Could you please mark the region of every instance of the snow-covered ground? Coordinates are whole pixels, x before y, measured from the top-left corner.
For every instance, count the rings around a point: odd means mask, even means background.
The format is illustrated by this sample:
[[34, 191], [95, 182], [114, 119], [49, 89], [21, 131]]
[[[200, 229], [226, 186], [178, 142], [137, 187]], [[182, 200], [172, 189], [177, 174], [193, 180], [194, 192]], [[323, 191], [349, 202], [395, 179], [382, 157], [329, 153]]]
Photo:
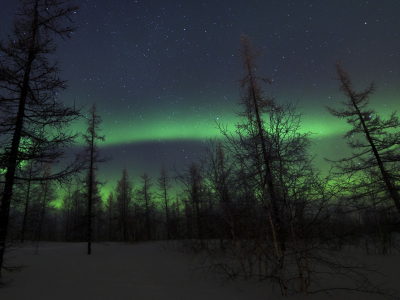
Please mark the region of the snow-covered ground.
[[[117, 243], [93, 244], [91, 256], [86, 255], [86, 243], [41, 243], [37, 256], [33, 245], [28, 245], [9, 254], [7, 262], [11, 265], [25, 265], [22, 271], [9, 275], [5, 273], [7, 280], [12, 280], [9, 284], [0, 289], [0, 300], [36, 299], [44, 300], [53, 299], [62, 300], [97, 299], [133, 299], [137, 300], [158, 299], [169, 300], [186, 299], [190, 300], [259, 299], [278, 299], [277, 292], [271, 293], [271, 285], [266, 282], [256, 283], [239, 280], [222, 284], [209, 275], [206, 279], [191, 269], [189, 262], [191, 256], [178, 252], [166, 251], [162, 242], [127, 245]], [[365, 256], [371, 261], [382, 265], [381, 272], [388, 274], [387, 281], [389, 287], [396, 288], [400, 287], [400, 258], [397, 254], [390, 256]], [[329, 296], [323, 293], [307, 296], [306, 299], [381, 299], [376, 295], [349, 293], [344, 291], [337, 295]], [[290, 296], [290, 299], [305, 299], [300, 295]]]

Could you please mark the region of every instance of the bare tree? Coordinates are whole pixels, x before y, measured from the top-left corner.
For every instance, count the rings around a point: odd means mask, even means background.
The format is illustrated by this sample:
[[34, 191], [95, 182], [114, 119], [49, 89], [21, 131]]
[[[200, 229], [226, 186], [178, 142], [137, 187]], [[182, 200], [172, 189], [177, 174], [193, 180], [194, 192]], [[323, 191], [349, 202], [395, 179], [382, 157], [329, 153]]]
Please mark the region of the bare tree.
[[147, 241], [153, 240], [152, 239], [151, 229], [152, 227], [152, 215], [151, 217], [152, 209], [152, 194], [150, 191], [151, 186], [154, 185], [151, 183], [151, 179], [145, 172], [142, 176], [141, 174], [142, 182], [142, 188], [139, 192], [139, 200], [141, 200], [143, 204], [145, 221], [146, 227], [146, 237]]
[[258, 183], [261, 193], [261, 201], [269, 220], [275, 244], [276, 258], [279, 266], [280, 280], [285, 295], [287, 295], [287, 284], [283, 269], [284, 252], [286, 251], [286, 246], [284, 230], [284, 223], [282, 219], [282, 210], [279, 205], [279, 198], [272, 168], [273, 158], [272, 146], [273, 144], [266, 130], [263, 115], [273, 115], [279, 108], [274, 99], [264, 95], [261, 89], [260, 82], [272, 83], [269, 79], [261, 78], [256, 75], [256, 60], [260, 55], [259, 51], [255, 53], [252, 47], [251, 39], [246, 36], [242, 35], [241, 40], [241, 55], [243, 62], [243, 70], [244, 76], [241, 81], [242, 93], [240, 103], [244, 110], [238, 112], [238, 116], [244, 120], [236, 126], [240, 135], [241, 143], [247, 148], [246, 151], [250, 151], [253, 162], [254, 170], [254, 174], [258, 179]]
[[160, 175], [158, 179], [157, 178], [158, 187], [160, 191], [160, 197], [162, 201], [165, 211], [166, 224], [167, 234], [168, 241], [171, 237], [171, 233], [170, 214], [170, 209], [169, 205], [170, 199], [168, 193], [168, 191], [171, 187], [170, 179], [167, 171], [164, 164], [163, 164], [160, 170]]
[[[259, 279], [269, 279], [279, 284], [282, 294], [286, 296], [297, 291], [307, 294], [312, 278], [309, 256], [315, 244], [309, 243], [313, 236], [316, 224], [315, 219], [326, 202], [324, 198], [315, 194], [316, 189], [321, 188], [324, 193], [324, 186], [319, 182], [318, 173], [312, 168], [312, 158], [307, 152], [310, 145], [309, 133], [300, 133], [301, 114], [297, 112], [297, 103], [287, 103], [279, 104], [272, 98], [263, 94], [261, 83], [270, 83], [270, 80], [258, 77], [256, 61], [260, 54], [253, 51], [250, 38], [242, 36], [242, 46], [241, 51], [244, 68], [244, 76], [241, 82], [242, 91], [235, 135], [230, 134], [226, 129], [220, 126], [222, 133], [228, 138], [224, 148], [235, 162], [232, 166], [236, 177], [226, 181], [221, 170], [228, 168], [217, 164], [222, 161], [223, 153], [218, 146], [214, 160], [214, 166], [219, 166], [219, 184], [223, 187], [222, 183], [239, 186], [235, 188], [230, 187], [224, 198], [232, 198], [235, 204], [232, 216], [235, 216], [235, 211], [243, 211], [244, 219], [248, 221], [243, 224], [239, 218], [232, 217], [228, 219], [233, 239], [225, 244], [238, 262], [240, 270], [231, 271], [230, 265], [225, 265], [231, 276], [236, 276], [240, 273], [246, 280], [256, 273]], [[216, 254], [213, 258], [218, 262]], [[217, 263], [225, 264], [221, 260]]]
[[108, 196], [105, 205], [105, 213], [107, 218], [108, 232], [108, 240], [110, 241], [114, 241], [113, 231], [114, 232], [115, 231], [114, 224], [115, 215], [114, 214], [116, 213], [115, 208], [116, 205], [113, 192], [111, 191]]
[[99, 134], [100, 126], [102, 121], [100, 116], [96, 112], [96, 106], [94, 102], [89, 112], [89, 115], [86, 121], [88, 127], [87, 132], [83, 135], [86, 145], [84, 156], [86, 157], [88, 166], [87, 193], [87, 240], [88, 244], [87, 253], [89, 256], [91, 253], [92, 231], [93, 214], [92, 210], [93, 202], [94, 190], [99, 190], [96, 188], [99, 183], [95, 178], [95, 172], [97, 169], [97, 163], [105, 162], [110, 159], [107, 157], [101, 157], [99, 154], [99, 150], [97, 145], [97, 141], [105, 141], [105, 136]]
[[[183, 188], [182, 199], [183, 209], [186, 221], [185, 227], [186, 231], [185, 234], [188, 239], [198, 239], [192, 241], [195, 243], [188, 246], [194, 249], [199, 247], [204, 249], [205, 245], [205, 241], [208, 237], [208, 225], [205, 219], [210, 211], [210, 204], [207, 200], [211, 199], [209, 192], [205, 183], [200, 164], [195, 162], [191, 162], [186, 166], [184, 170], [177, 172], [175, 178]], [[201, 242], [197, 245], [197, 240]]]
[[117, 182], [117, 186], [115, 191], [115, 195], [117, 203], [117, 207], [119, 224], [119, 228], [121, 232], [122, 242], [126, 242], [130, 241], [130, 236], [131, 234], [129, 230], [130, 226], [129, 226], [131, 215], [132, 205], [133, 195], [132, 197], [133, 189], [133, 185], [130, 179], [126, 168], [124, 168], [122, 174], [122, 178]]
[[[67, 1], [57, 0], [22, 0], [13, 29], [13, 36], [9, 36], [6, 44], [0, 43], [1, 58], [0, 63], [0, 134], [3, 146], [0, 160], [2, 169], [6, 169], [4, 187], [2, 194], [2, 204], [0, 208], [0, 272], [3, 262], [9, 217], [10, 202], [12, 197], [14, 181], [20, 179], [16, 173], [17, 166], [21, 161], [33, 159], [45, 164], [55, 162], [64, 155], [63, 147], [71, 146], [76, 136], [64, 130], [71, 122], [79, 117], [79, 110], [74, 107], [65, 106], [58, 98], [58, 93], [66, 88], [65, 82], [58, 77], [58, 64], [53, 55], [57, 48], [55, 42], [56, 37], [69, 38], [75, 28], [65, 24], [71, 23], [76, 7]], [[64, 168], [61, 172], [53, 174], [46, 179], [60, 178], [68, 173], [76, 171], [77, 165], [73, 164]], [[21, 148], [23, 138], [36, 145], [41, 146], [32, 153]]]
[[341, 85], [340, 90], [349, 98], [341, 103], [346, 107], [342, 109], [327, 108], [332, 115], [339, 118], [346, 118], [352, 129], [347, 132], [345, 137], [350, 148], [354, 151], [350, 157], [344, 158], [333, 162], [342, 174], [350, 174], [354, 176], [356, 173], [365, 172], [379, 177], [383, 183], [387, 191], [400, 214], [400, 197], [396, 183], [400, 178], [398, 174], [398, 168], [400, 160], [400, 133], [397, 129], [400, 125], [396, 112], [392, 113], [387, 120], [383, 119], [373, 110], [368, 107], [369, 99], [375, 88], [373, 82], [368, 88], [361, 92], [356, 92], [353, 87], [351, 79], [348, 73], [342, 69], [339, 63], [335, 63]]

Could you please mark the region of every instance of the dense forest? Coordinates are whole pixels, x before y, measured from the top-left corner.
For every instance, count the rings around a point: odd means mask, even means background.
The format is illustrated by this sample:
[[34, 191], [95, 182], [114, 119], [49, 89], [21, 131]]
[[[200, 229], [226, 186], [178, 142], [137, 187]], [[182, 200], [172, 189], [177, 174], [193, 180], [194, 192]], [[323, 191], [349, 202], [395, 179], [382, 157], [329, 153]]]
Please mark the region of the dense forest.
[[[56, 49], [54, 36], [68, 37], [73, 30], [68, 21], [75, 8], [58, 1], [24, 0], [20, 17], [15, 24], [13, 39], [0, 44], [1, 55], [0, 74], [0, 160], [2, 172], [1, 181], [0, 261], [3, 268], [3, 254], [10, 245], [42, 241], [87, 242], [90, 255], [92, 242], [111, 242], [134, 243], [163, 240], [179, 241], [179, 248], [194, 253], [202, 253], [210, 263], [209, 270], [224, 273], [230, 278], [240, 277], [275, 281], [285, 296], [294, 292], [308, 293], [319, 280], [318, 273], [321, 266], [340, 273], [346, 267], [335, 259], [338, 252], [349, 246], [364, 248], [367, 253], [389, 254], [399, 251], [400, 213], [399, 183], [400, 141], [399, 122], [395, 112], [386, 119], [368, 107], [374, 85], [361, 92], [355, 91], [349, 74], [337, 63], [338, 92], [342, 92], [346, 99], [340, 108], [327, 108], [330, 113], [352, 126], [345, 136], [353, 155], [331, 162], [332, 168], [327, 176], [322, 176], [310, 153], [311, 133], [301, 132], [301, 116], [295, 102], [283, 103], [264, 94], [263, 89], [270, 81], [262, 77], [256, 64], [259, 53], [253, 50], [250, 37], [241, 36], [241, 57], [244, 66], [235, 131], [231, 132], [220, 123], [221, 139], [209, 140], [200, 159], [191, 162], [182, 168], [162, 165], [156, 179], [145, 173], [138, 178], [131, 178], [127, 169], [121, 170], [121, 176], [114, 190], [107, 195], [100, 194], [102, 183], [97, 180], [103, 162], [110, 158], [101, 156], [101, 116], [92, 103], [86, 119], [87, 131], [79, 135], [70, 134], [69, 123], [83, 117], [83, 110], [76, 107], [67, 107], [53, 98], [66, 87], [58, 76], [57, 63], [50, 58]], [[62, 160], [66, 147], [71, 147], [75, 140], [84, 137], [85, 148], [70, 163]], [[359, 270], [348, 269], [346, 275], [353, 279]], [[353, 289], [370, 291], [368, 285], [360, 284]]]

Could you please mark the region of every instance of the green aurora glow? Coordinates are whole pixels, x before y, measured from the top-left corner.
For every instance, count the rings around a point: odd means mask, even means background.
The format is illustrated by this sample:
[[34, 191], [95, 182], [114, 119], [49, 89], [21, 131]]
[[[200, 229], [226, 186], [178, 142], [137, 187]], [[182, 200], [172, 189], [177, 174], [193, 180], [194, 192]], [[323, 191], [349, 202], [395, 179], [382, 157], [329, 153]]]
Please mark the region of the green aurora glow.
[[[240, 108], [233, 105], [231, 111], [221, 110], [207, 116], [194, 113], [190, 110], [181, 112], [174, 115], [154, 114], [144, 112], [138, 117], [133, 117], [128, 113], [120, 113], [117, 121], [107, 115], [101, 115], [103, 119], [102, 133], [106, 136], [105, 142], [98, 145], [102, 147], [121, 145], [129, 143], [138, 143], [159, 141], [192, 140], [202, 141], [207, 139], [218, 138], [223, 138], [218, 127], [218, 124], [228, 128], [230, 132], [235, 133], [235, 125], [239, 120], [234, 111]], [[308, 132], [312, 133], [311, 138], [316, 139], [343, 135], [350, 129], [345, 120], [336, 119], [329, 114], [323, 105], [316, 109], [314, 105], [310, 104], [298, 108], [298, 112], [303, 114], [302, 118], [300, 132], [304, 133]], [[371, 98], [371, 107], [375, 109], [377, 113], [384, 117], [390, 114], [395, 106], [396, 101], [400, 98], [400, 94], [387, 96], [382, 93], [378, 93]], [[338, 90], [335, 99], [331, 104], [327, 103], [325, 104], [337, 107], [344, 98]], [[83, 121], [72, 128], [79, 132], [83, 132], [86, 128]], [[78, 145], [83, 145], [81, 140]], [[385, 99], [383, 102], [378, 99]]]
[[[336, 119], [327, 112], [325, 106], [338, 107], [345, 98], [339, 91], [339, 84], [335, 79], [335, 61], [340, 59], [343, 69], [349, 72], [357, 91], [362, 91], [375, 79], [377, 89], [371, 98], [371, 107], [383, 117], [400, 108], [400, 51], [400, 0], [344, 1], [217, 1], [213, 0], [195, 1], [96, 1], [74, 0], [79, 7], [74, 20], [79, 29], [69, 41], [60, 41], [58, 52], [62, 79], [67, 80], [68, 88], [59, 98], [68, 105], [84, 106], [84, 112], [95, 102], [103, 122], [101, 127], [107, 141], [98, 144], [101, 154], [114, 157], [109, 163], [99, 164], [99, 180], [107, 182], [102, 189], [104, 198], [115, 186], [125, 166], [137, 188], [144, 172], [148, 173], [155, 183], [162, 163], [169, 167], [176, 163], [182, 165], [198, 158], [208, 138], [222, 137], [217, 127], [217, 123], [227, 126], [231, 133], [235, 131], [237, 103], [240, 96], [240, 86], [238, 82], [242, 75], [242, 63], [239, 56], [240, 34], [245, 33], [253, 38], [255, 50], [263, 49], [263, 53], [258, 62], [258, 75], [271, 79], [274, 84], [263, 87], [264, 91], [278, 102], [297, 101], [302, 117], [300, 132], [311, 132], [312, 145], [309, 153], [316, 155], [315, 166], [324, 172], [330, 168], [323, 158], [342, 158], [349, 151], [342, 137], [349, 128], [345, 120]], [[0, 12], [1, 21], [0, 39], [4, 39], [10, 33], [18, 1], [5, 1]], [[83, 120], [68, 129], [75, 132], [86, 132]], [[78, 141], [77, 153], [82, 146], [82, 141]]]

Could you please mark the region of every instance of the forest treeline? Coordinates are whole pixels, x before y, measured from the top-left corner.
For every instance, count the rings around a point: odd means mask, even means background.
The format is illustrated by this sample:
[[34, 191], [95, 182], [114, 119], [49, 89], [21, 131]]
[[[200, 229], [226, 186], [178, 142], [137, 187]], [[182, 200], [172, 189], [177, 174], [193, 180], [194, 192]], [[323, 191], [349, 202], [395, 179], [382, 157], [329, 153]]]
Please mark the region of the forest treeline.
[[[1, 44], [0, 104], [2, 119], [0, 125], [2, 182], [2, 200], [0, 208], [0, 263], [4, 268], [3, 257], [7, 243], [33, 241], [87, 242], [90, 255], [92, 241], [133, 243], [162, 240], [179, 241], [179, 249], [205, 256], [208, 270], [225, 274], [229, 278], [241, 277], [272, 281], [278, 285], [283, 295], [299, 292], [306, 294], [318, 289], [322, 274], [339, 274], [353, 280], [354, 284], [346, 289], [388, 294], [370, 283], [366, 277], [359, 274], [368, 267], [349, 268], [337, 259], [337, 253], [349, 246], [363, 248], [368, 253], [386, 254], [399, 251], [399, 181], [400, 139], [399, 122], [395, 112], [385, 119], [368, 107], [374, 85], [361, 92], [355, 92], [349, 75], [337, 62], [338, 86], [345, 98], [340, 109], [327, 108], [330, 113], [352, 126], [345, 136], [352, 151], [350, 156], [329, 163], [333, 166], [328, 176], [322, 176], [309, 152], [311, 133], [301, 132], [301, 116], [295, 102], [281, 103], [263, 93], [263, 86], [271, 81], [260, 76], [256, 64], [260, 53], [254, 51], [249, 37], [241, 36], [241, 58], [244, 66], [240, 89], [235, 131], [231, 132], [222, 124], [218, 124], [222, 138], [208, 141], [201, 158], [179, 169], [162, 165], [157, 178], [150, 178], [145, 172], [140, 178], [130, 179], [129, 170], [124, 169], [115, 189], [107, 195], [100, 195], [101, 184], [97, 179], [101, 166], [108, 158], [101, 156], [101, 118], [93, 103], [86, 119], [87, 131], [81, 135], [86, 143], [83, 152], [58, 172], [51, 171], [64, 154], [64, 148], [72, 145], [78, 136], [69, 131], [70, 123], [82, 117], [82, 108], [68, 107], [53, 99], [66, 86], [57, 76], [57, 64], [46, 58], [56, 50], [52, 35], [69, 36], [73, 28], [62, 25], [77, 8], [59, 1], [23, 0], [22, 19], [16, 22], [14, 34], [19, 42], [10, 39], [7, 45]], [[54, 206], [60, 187], [64, 190], [60, 206]], [[172, 186], [180, 191], [172, 194]]]

